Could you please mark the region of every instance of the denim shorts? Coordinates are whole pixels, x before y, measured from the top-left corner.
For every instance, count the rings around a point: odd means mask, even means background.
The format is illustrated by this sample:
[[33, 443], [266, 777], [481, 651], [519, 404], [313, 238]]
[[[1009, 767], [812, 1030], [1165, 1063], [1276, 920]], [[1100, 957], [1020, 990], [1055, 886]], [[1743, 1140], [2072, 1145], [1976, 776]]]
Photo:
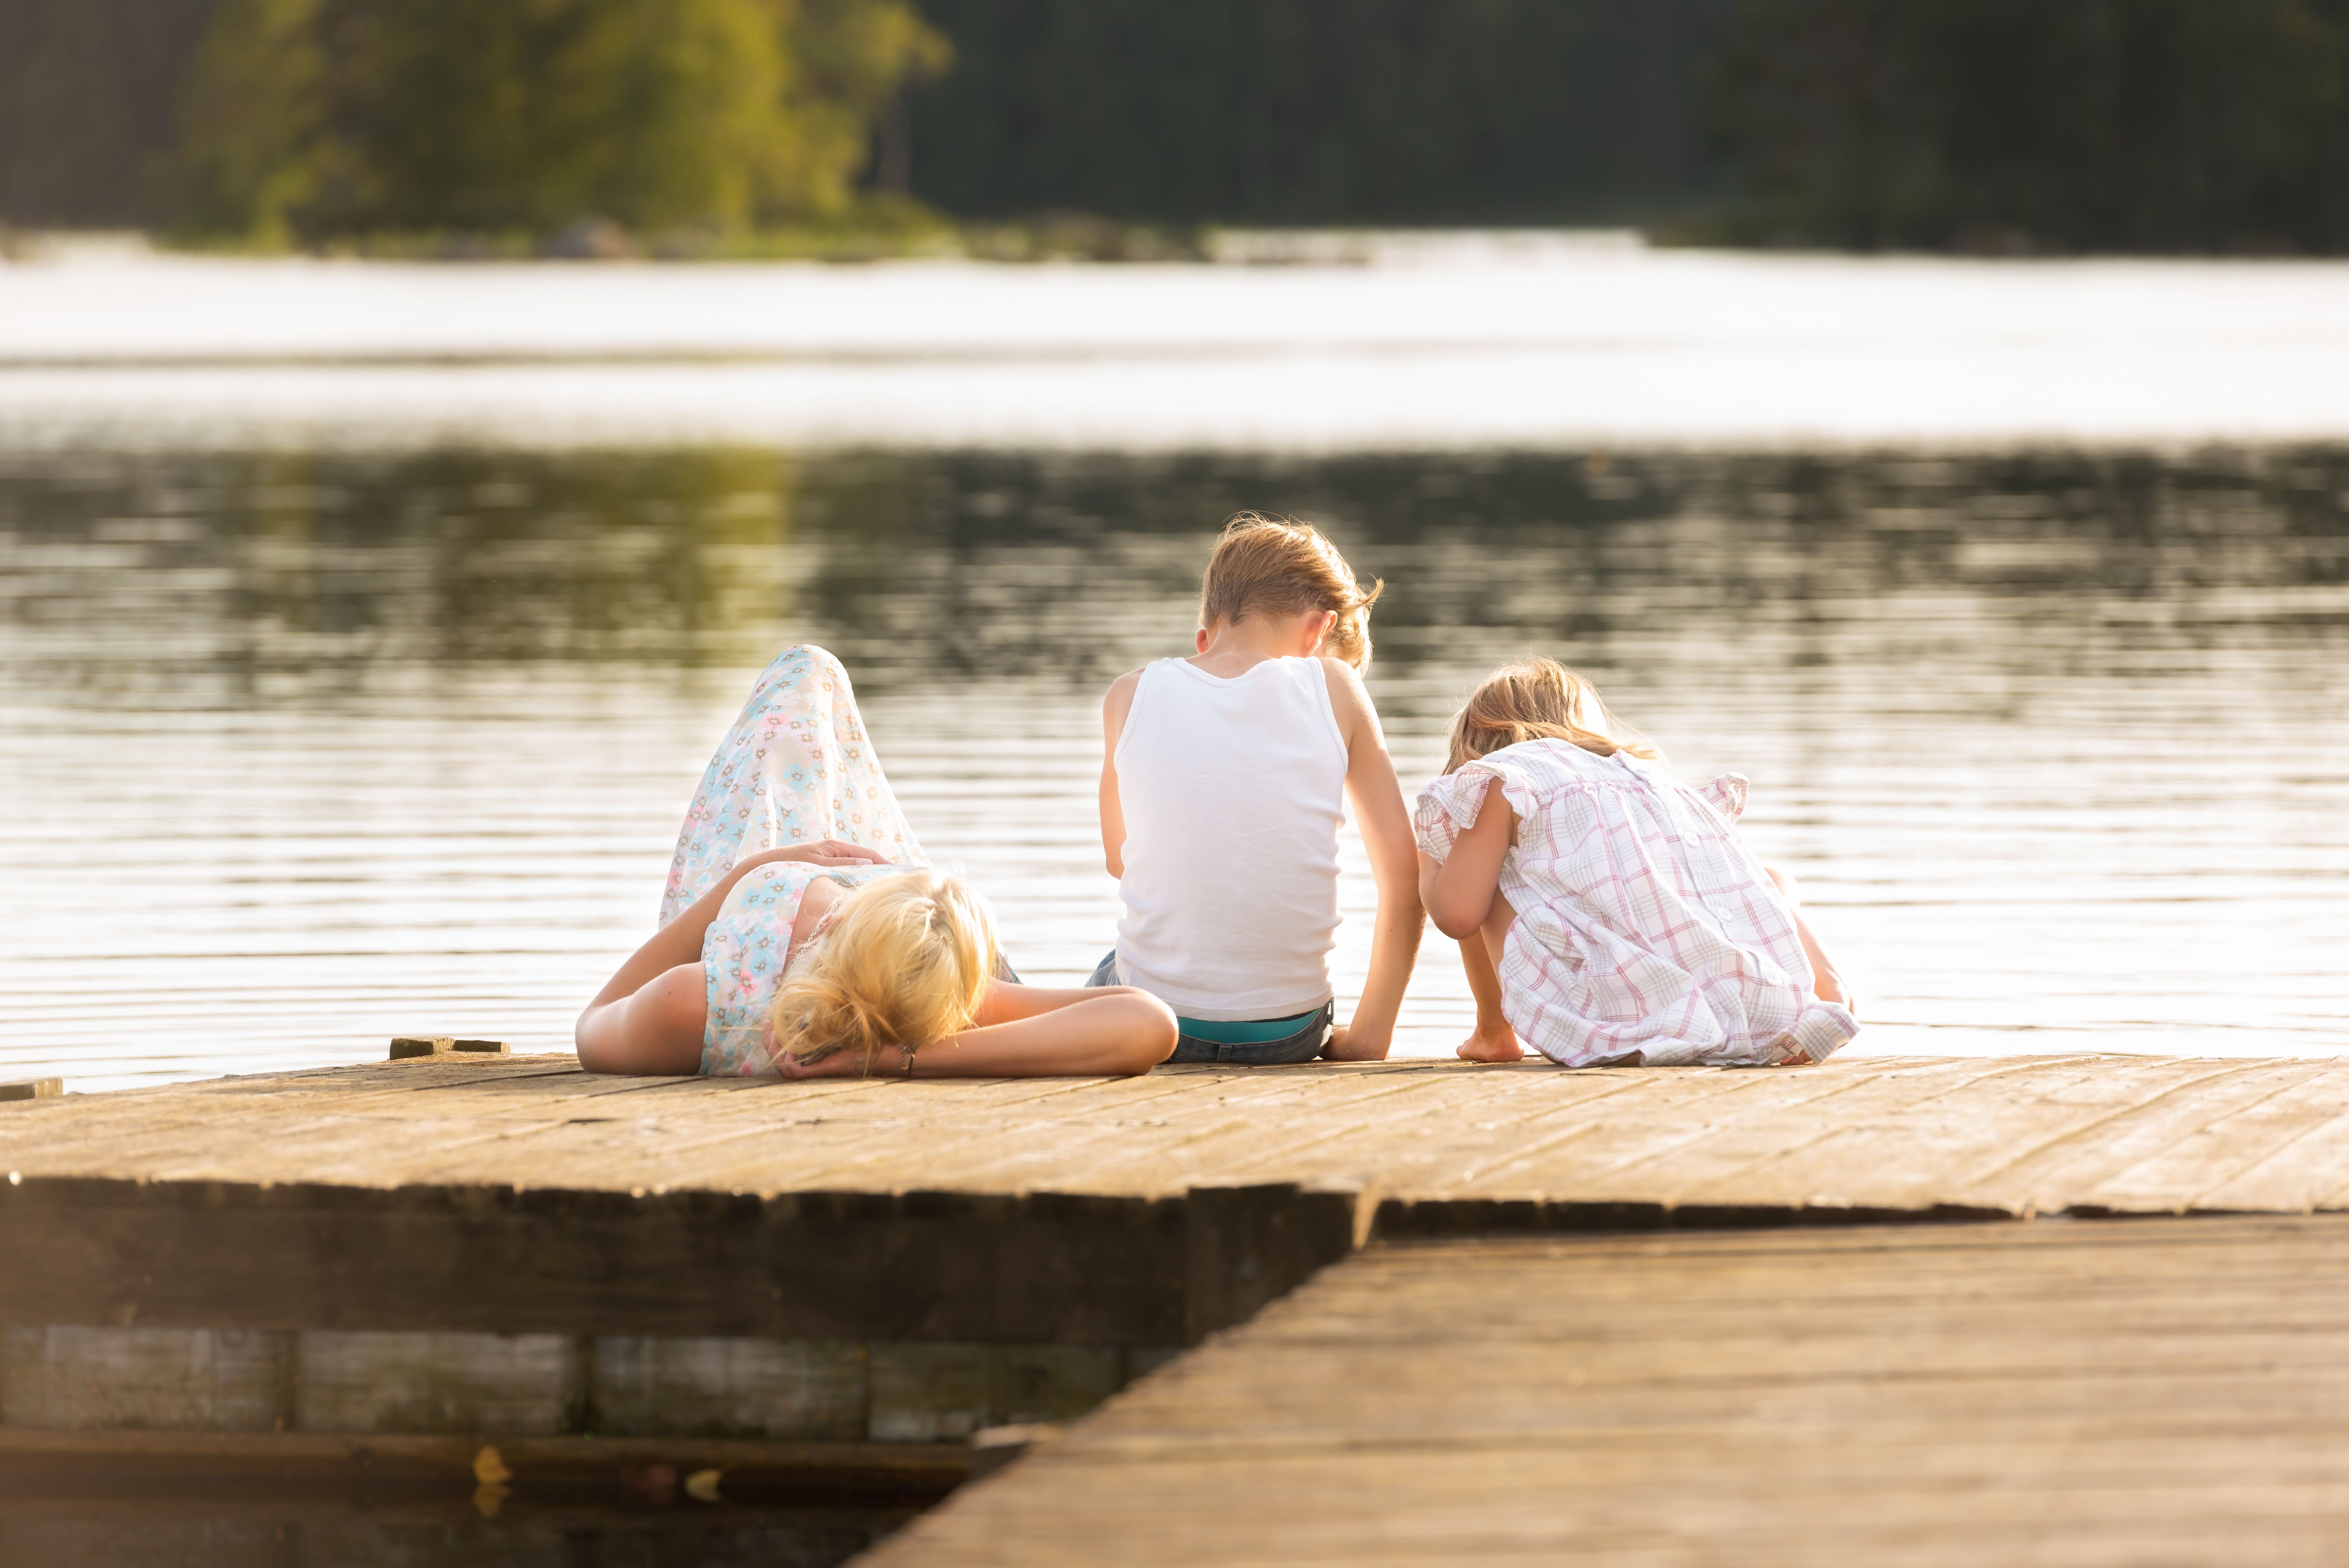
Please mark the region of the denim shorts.
[[[1297, 1033], [1284, 1038], [1260, 1042], [1227, 1043], [1181, 1035], [1171, 1062], [1253, 1066], [1300, 1064], [1317, 1059], [1334, 1025], [1334, 1004], [1326, 1004]], [[1091, 986], [1119, 985], [1114, 951], [1106, 955], [1086, 984]]]

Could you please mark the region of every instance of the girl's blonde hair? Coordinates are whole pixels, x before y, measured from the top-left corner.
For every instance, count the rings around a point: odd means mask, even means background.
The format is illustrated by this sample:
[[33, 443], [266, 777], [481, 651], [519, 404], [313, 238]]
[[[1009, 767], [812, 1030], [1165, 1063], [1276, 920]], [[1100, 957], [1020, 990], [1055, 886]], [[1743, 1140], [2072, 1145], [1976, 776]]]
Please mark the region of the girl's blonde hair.
[[1252, 613], [1334, 612], [1340, 617], [1324, 643], [1324, 651], [1360, 670], [1366, 669], [1371, 655], [1368, 613], [1384, 588], [1380, 579], [1364, 593], [1349, 564], [1330, 542], [1311, 526], [1245, 511], [1229, 519], [1215, 547], [1202, 579], [1201, 624], [1210, 629], [1219, 622], [1237, 623]]
[[817, 1061], [843, 1049], [857, 1052], [869, 1072], [875, 1054], [884, 1045], [915, 1049], [971, 1026], [999, 962], [999, 944], [990, 913], [978, 895], [957, 877], [926, 869], [895, 874], [853, 889], [836, 904], [778, 988], [770, 1016], [773, 1049], [804, 1061]]
[[1651, 760], [1661, 758], [1659, 750], [1617, 720], [1607, 708], [1594, 685], [1579, 674], [1547, 657], [1537, 657], [1494, 672], [1476, 688], [1454, 721], [1444, 773], [1452, 773], [1467, 762], [1521, 741], [1540, 738], [1564, 739], [1604, 758], [1623, 751]]

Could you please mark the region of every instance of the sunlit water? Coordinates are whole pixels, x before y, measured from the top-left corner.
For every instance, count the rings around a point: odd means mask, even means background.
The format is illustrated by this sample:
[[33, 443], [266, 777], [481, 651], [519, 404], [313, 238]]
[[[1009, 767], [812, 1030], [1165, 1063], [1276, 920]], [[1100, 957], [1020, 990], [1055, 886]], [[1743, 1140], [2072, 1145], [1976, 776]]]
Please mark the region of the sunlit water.
[[[2022, 262], [1713, 253], [1532, 235], [1370, 244], [1358, 265], [1009, 266], [924, 261], [871, 265], [433, 265], [180, 257], [0, 264], [0, 444], [213, 449], [321, 443], [419, 449], [451, 440], [543, 446], [698, 444], [713, 438], [797, 449], [865, 445], [1082, 449], [1342, 451], [1607, 444], [1723, 449], [2349, 440], [2349, 263], [2108, 260]], [[1307, 243], [1286, 254], [1328, 258], [1348, 248]]]
[[[682, 806], [759, 665], [787, 641], [820, 640], [848, 662], [886, 765], [926, 844], [989, 894], [1024, 973], [1073, 980], [1108, 946], [1117, 903], [1094, 834], [1098, 694], [1118, 671], [1188, 646], [1196, 573], [1215, 524], [1241, 505], [1313, 517], [1388, 583], [1371, 679], [1409, 789], [1433, 771], [1441, 725], [1479, 671], [1531, 647], [1576, 662], [1695, 779], [1731, 767], [1753, 777], [1750, 841], [1804, 881], [1815, 923], [1863, 996], [1863, 1051], [2311, 1053], [2349, 1047], [2349, 451], [1952, 459], [1422, 454], [1317, 458], [790, 454], [708, 448], [680, 450], [289, 455], [77, 450], [0, 459], [0, 1077], [61, 1071], [79, 1088], [374, 1057], [398, 1031], [500, 1035], [522, 1049], [564, 1047], [576, 1007], [649, 928]], [[1468, 1016], [1455, 950], [1432, 937], [1405, 1012], [1400, 1050], [1448, 1052]], [[1350, 840], [1339, 986], [1358, 988], [1370, 936], [1367, 867]]]

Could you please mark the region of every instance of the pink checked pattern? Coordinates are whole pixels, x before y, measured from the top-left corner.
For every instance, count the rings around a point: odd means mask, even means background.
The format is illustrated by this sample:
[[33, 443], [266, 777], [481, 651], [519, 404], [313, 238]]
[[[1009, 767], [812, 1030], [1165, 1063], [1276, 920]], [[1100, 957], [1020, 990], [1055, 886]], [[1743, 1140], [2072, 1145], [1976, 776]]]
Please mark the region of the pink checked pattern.
[[1420, 848], [1442, 861], [1496, 782], [1518, 820], [1516, 844], [1503, 860], [1498, 886], [1516, 912], [1499, 966], [1506, 1014], [1523, 1042], [1564, 1066], [1775, 1065], [1823, 1060], [1858, 1032], [1847, 1008], [1817, 1000], [1790, 908], [1733, 827], [1745, 807], [1746, 779], [1726, 774], [1700, 791], [1677, 782], [1663, 767], [1621, 753], [1604, 758], [1565, 741], [1542, 739], [1507, 747], [1433, 782], [1419, 796], [1414, 822]]

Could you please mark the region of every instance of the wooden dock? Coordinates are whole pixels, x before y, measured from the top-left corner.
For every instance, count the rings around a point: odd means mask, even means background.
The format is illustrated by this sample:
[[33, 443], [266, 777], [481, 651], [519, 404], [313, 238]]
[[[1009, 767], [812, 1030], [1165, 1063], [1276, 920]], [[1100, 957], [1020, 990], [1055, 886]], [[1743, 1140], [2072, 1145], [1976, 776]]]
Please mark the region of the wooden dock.
[[[1676, 1430], [1754, 1457], [1748, 1479], [1873, 1463], [1880, 1412], [1847, 1393], [1900, 1355], [1961, 1370], [1901, 1385], [1951, 1433], [1926, 1471], [2010, 1493], [2019, 1374], [1981, 1377], [2044, 1310], [2084, 1357], [2112, 1292], [2064, 1295], [2050, 1282], [2117, 1267], [2169, 1326], [2142, 1348], [2168, 1359], [2245, 1303], [2201, 1284], [2210, 1269], [2246, 1270], [2304, 1308], [2291, 1357], [2327, 1345], [2323, 1294], [2291, 1295], [2292, 1279], [2324, 1280], [2349, 1202], [2349, 1063], [2123, 1057], [1854, 1060], [1799, 1070], [1588, 1070], [1423, 1061], [1261, 1069], [1168, 1068], [1134, 1080], [782, 1082], [589, 1078], [568, 1058], [439, 1053], [360, 1067], [0, 1106], [0, 1470], [31, 1462], [193, 1464], [232, 1450], [244, 1467], [398, 1466], [471, 1485], [471, 1456], [490, 1443], [554, 1479], [671, 1459], [771, 1483], [799, 1472], [911, 1496], [951, 1485], [981, 1429], [1077, 1420], [1140, 1377], [1133, 1393], [938, 1512], [890, 1552], [970, 1553], [1015, 1504], [1069, 1518], [1071, 1553], [1123, 1557], [1156, 1516], [1084, 1501], [1145, 1449], [1218, 1487], [1195, 1432], [1254, 1429], [1270, 1465], [1388, 1430], [1362, 1401], [1392, 1391], [1397, 1454], [1464, 1487], [1454, 1506], [1379, 1480], [1398, 1544], [1371, 1553], [1346, 1516], [1359, 1490], [1328, 1471], [1283, 1526], [1288, 1560], [1449, 1559], [1443, 1535], [1484, 1492], [1432, 1458], [1447, 1432], [1527, 1493], [1568, 1496], [1516, 1457], [1620, 1478], [1647, 1464], [1657, 1500], [1687, 1494], [1651, 1431], [1568, 1441], [1596, 1395], [1561, 1404], [1551, 1374], [1601, 1375], [1547, 1305], [1603, 1286], [1640, 1333], [1606, 1342], [1605, 1384], [1636, 1405], [1670, 1382]], [[1611, 1562], [1712, 1561], [1612, 1518], [1551, 1509], [1472, 1540], [1494, 1562], [1578, 1542]], [[1657, 1369], [1674, 1342], [1747, 1345], [1731, 1320], [1756, 1313], [1791, 1334], [1769, 1388]], [[2274, 1449], [2266, 1428], [2204, 1429], [2191, 1402], [2163, 1430], [2243, 1471]], [[1319, 1311], [1355, 1315], [1360, 1350], [1296, 1360], [1279, 1335]], [[2172, 1390], [2209, 1412], [2249, 1410], [2213, 1382]], [[1979, 1332], [1931, 1300], [1986, 1291]], [[1248, 1561], [1251, 1548], [1203, 1537], [1191, 1561]], [[1894, 1532], [1911, 1494], [1891, 1486], [1877, 1515]], [[2059, 1464], [2042, 1491], [2106, 1484]], [[2290, 1472], [2321, 1491], [2332, 1460], [2317, 1455]], [[1397, 1319], [1388, 1335], [1363, 1302], [1391, 1290]], [[1816, 1322], [1785, 1305], [1818, 1280]], [[1727, 1506], [1706, 1516], [1793, 1529]]]
[[1242, 1328], [1166, 1368], [999, 1475], [970, 1486], [859, 1561], [871, 1568], [1368, 1564], [2320, 1564], [2349, 1555], [2349, 1218], [1903, 1227], [1441, 1242], [1382, 1245], [1334, 1267]]

